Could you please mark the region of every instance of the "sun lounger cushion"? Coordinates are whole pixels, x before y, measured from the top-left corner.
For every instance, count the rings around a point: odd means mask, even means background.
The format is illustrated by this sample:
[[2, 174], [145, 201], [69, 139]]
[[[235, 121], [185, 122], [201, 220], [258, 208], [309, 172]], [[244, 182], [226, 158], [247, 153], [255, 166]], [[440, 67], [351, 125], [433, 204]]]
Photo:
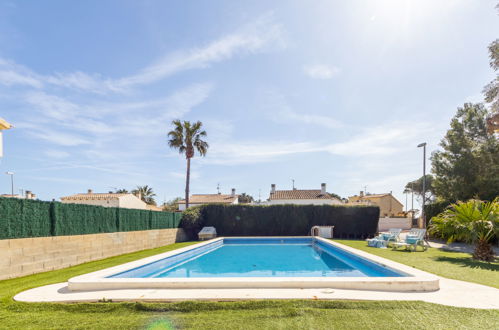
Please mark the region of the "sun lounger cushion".
[[394, 235], [390, 234], [382, 234], [382, 239], [384, 240], [388, 240], [394, 237]]
[[419, 240], [418, 236], [415, 236], [407, 235], [406, 240], [405, 238], [406, 243], [410, 244], [414, 244]]

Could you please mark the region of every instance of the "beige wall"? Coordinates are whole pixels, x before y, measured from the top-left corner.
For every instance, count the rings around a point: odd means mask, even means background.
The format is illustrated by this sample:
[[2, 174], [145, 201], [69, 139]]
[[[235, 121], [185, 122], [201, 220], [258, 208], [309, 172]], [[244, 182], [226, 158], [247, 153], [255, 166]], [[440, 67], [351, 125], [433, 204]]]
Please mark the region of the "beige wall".
[[187, 240], [185, 233], [182, 229], [161, 229], [153, 230], [82, 235], [14, 239], [0, 240], [0, 280], [63, 268], [82, 263], [118, 255], [162, 246]]
[[61, 203], [68, 204], [80, 204], [97, 206], [110, 207], [119, 207], [119, 200], [117, 199], [100, 199], [76, 200], [69, 200], [61, 199]]
[[130, 194], [131, 195], [121, 196], [119, 199], [119, 207], [123, 208], [138, 209], [147, 209], [147, 204], [140, 199], [135, 196]]
[[392, 195], [388, 195], [380, 197], [371, 197], [367, 196], [368, 198], [364, 197], [354, 196], [349, 197], [349, 203], [363, 205], [372, 205], [379, 206], [380, 210], [380, 217], [391, 216], [397, 215], [403, 212], [403, 205]]
[[118, 198], [96, 199], [83, 199], [73, 200], [61, 199], [61, 202], [67, 204], [81, 204], [98, 206], [109, 207], [116, 207], [134, 209], [147, 209], [147, 205], [142, 200], [131, 194], [129, 195], [121, 196]]

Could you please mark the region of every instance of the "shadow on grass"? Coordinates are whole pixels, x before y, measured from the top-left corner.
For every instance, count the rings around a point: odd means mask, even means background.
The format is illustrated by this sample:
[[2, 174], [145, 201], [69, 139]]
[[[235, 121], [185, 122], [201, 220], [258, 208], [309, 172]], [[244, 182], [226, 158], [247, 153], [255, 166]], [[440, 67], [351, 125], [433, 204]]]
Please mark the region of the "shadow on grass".
[[433, 260], [447, 262], [459, 265], [463, 267], [476, 268], [495, 271], [499, 271], [499, 263], [491, 263], [480, 261], [475, 260], [470, 257], [452, 257], [442, 256], [438, 256], [433, 258]]

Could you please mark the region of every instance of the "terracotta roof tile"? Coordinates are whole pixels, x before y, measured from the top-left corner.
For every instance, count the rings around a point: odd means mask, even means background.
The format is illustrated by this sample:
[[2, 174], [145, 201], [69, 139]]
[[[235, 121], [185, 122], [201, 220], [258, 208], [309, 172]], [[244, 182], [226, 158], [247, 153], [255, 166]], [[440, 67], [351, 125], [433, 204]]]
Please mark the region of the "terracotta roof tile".
[[[219, 203], [233, 203], [238, 197], [238, 195], [232, 196], [233, 195], [213, 194], [195, 194], [190, 196], [189, 201], [190, 204], [196, 204]], [[185, 200], [182, 200], [177, 203], [181, 204], [185, 204]]]
[[318, 190], [300, 190], [296, 189], [294, 190], [277, 190], [273, 193], [270, 194], [270, 200], [304, 199], [336, 199], [328, 194], [322, 194], [320, 189]]

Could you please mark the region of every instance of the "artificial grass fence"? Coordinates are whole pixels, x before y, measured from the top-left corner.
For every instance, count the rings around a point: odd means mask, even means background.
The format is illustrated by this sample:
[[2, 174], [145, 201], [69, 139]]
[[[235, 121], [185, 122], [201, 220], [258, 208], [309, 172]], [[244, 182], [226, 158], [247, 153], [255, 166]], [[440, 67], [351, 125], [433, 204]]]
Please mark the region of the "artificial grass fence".
[[334, 237], [347, 238], [365, 238], [374, 236], [377, 232], [379, 217], [379, 207], [375, 206], [314, 205], [275, 205], [261, 206], [211, 204], [190, 208], [183, 212], [181, 226], [192, 234], [196, 234], [203, 226], [214, 226], [219, 236], [308, 236], [312, 227], [317, 225], [334, 226]]
[[0, 239], [5, 239], [87, 234], [142, 230], [178, 228], [181, 218], [180, 213], [106, 207], [78, 204], [66, 204], [58, 202], [49, 202], [10, 198], [0, 198]]
[[[168, 329], [172, 328], [187, 329], [369, 329], [384, 327], [400, 329], [499, 329], [499, 311], [458, 308], [421, 302], [405, 301], [324, 301], [305, 300], [218, 302], [140, 303], [89, 303], [67, 304], [41, 303], [22, 303], [13, 301], [12, 297], [17, 293], [27, 289], [49, 284], [67, 281], [71, 277], [106, 268], [189, 245], [194, 242], [186, 242], [109, 258], [55, 271], [37, 274], [15, 279], [0, 281], [0, 328], [5, 329]], [[452, 259], [454, 254], [442, 251], [443, 255]], [[440, 261], [443, 267], [451, 261]], [[422, 258], [427, 254], [416, 254]], [[460, 272], [468, 272], [467, 267]]]

